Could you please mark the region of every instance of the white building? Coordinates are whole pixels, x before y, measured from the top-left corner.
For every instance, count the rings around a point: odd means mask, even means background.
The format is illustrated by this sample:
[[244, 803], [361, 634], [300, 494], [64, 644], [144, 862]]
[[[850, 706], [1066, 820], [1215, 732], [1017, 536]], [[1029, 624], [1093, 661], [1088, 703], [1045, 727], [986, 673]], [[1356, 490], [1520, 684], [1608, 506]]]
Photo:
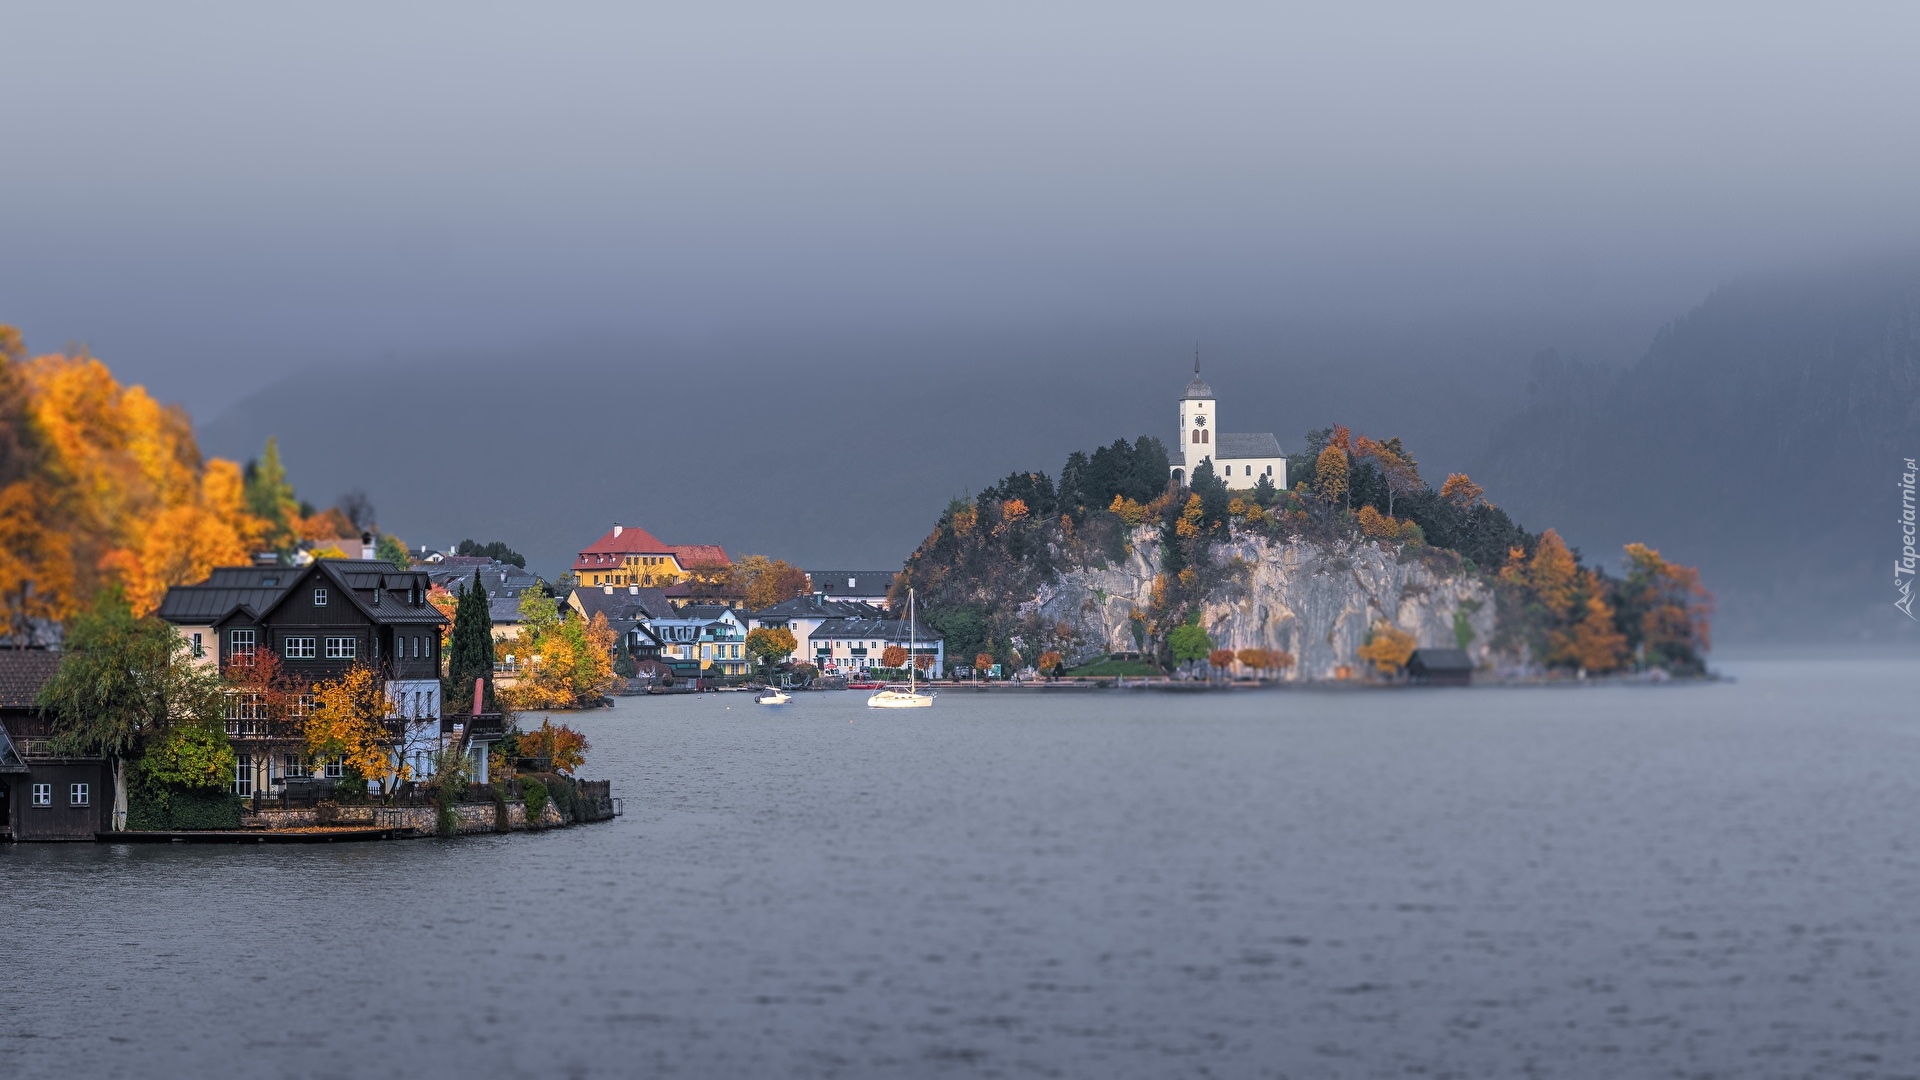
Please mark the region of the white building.
[[1185, 484], [1202, 461], [1211, 461], [1215, 472], [1230, 489], [1253, 489], [1264, 476], [1278, 489], [1286, 488], [1286, 460], [1273, 433], [1224, 433], [1219, 430], [1217, 402], [1210, 387], [1199, 377], [1199, 363], [1196, 357], [1194, 377], [1179, 400], [1179, 434], [1169, 456], [1174, 480]]

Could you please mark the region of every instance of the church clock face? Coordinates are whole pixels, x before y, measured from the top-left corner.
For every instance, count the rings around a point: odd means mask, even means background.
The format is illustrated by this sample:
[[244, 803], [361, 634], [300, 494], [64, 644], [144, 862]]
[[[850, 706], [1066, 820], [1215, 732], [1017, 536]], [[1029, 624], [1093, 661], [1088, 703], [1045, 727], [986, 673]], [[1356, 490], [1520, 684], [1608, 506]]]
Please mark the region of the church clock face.
[[1206, 424], [1206, 419], [1205, 415], [1196, 415], [1194, 419], [1194, 423], [1196, 427], [1204, 427]]

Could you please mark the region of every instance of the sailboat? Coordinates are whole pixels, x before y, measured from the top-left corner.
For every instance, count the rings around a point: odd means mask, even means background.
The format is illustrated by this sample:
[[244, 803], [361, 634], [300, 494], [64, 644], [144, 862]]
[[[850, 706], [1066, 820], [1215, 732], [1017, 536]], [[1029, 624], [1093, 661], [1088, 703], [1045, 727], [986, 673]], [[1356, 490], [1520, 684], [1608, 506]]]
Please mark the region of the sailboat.
[[932, 707], [933, 695], [918, 693], [916, 679], [917, 667], [915, 651], [915, 603], [913, 589], [909, 589], [909, 642], [908, 657], [909, 685], [907, 689], [885, 688], [874, 693], [867, 700], [867, 707], [891, 709]]

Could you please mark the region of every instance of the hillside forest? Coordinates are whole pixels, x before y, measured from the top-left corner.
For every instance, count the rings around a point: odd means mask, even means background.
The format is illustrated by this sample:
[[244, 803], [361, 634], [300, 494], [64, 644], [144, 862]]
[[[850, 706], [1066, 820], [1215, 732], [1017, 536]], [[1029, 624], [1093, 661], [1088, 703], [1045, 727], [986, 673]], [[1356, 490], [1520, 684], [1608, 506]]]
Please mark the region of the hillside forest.
[[[1149, 435], [1069, 456], [1056, 482], [1043, 471], [1015, 472], [970, 499], [953, 499], [896, 581], [896, 605], [914, 588], [927, 621], [945, 636], [949, 656], [1020, 667], [1089, 653], [1071, 625], [1044, 623], [1027, 602], [1062, 571], [1118, 563], [1143, 544], [1156, 546], [1159, 570], [1148, 609], [1133, 613], [1133, 640], [1164, 667], [1211, 656], [1197, 623], [1201, 602], [1232, 571], [1215, 552], [1225, 540], [1250, 536], [1335, 550], [1343, 545], [1376, 544], [1403, 559], [1421, 559], [1441, 574], [1476, 574], [1488, 584], [1498, 604], [1499, 651], [1534, 669], [1600, 674], [1632, 670], [1703, 674], [1713, 602], [1694, 569], [1673, 563], [1645, 544], [1627, 544], [1615, 568], [1593, 564], [1550, 528], [1534, 534], [1517, 523], [1465, 474], [1451, 473], [1434, 488], [1400, 438], [1377, 440], [1337, 425], [1306, 434], [1306, 453], [1289, 458], [1288, 487], [1280, 491], [1264, 476], [1253, 490], [1233, 493], [1204, 461], [1184, 485], [1171, 480], [1167, 447]], [[1407, 633], [1381, 621], [1361, 652], [1378, 676], [1401, 673], [1415, 645]], [[1267, 657], [1254, 667], [1284, 667], [1291, 659]], [[1223, 652], [1212, 663], [1247, 662]]]

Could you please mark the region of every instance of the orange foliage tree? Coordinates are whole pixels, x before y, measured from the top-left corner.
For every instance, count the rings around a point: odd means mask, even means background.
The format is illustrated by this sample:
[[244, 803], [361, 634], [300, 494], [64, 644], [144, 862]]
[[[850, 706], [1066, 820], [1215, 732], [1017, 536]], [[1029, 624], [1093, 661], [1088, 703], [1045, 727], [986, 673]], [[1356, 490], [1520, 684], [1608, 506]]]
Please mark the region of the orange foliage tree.
[[1465, 473], [1453, 473], [1448, 476], [1441, 488], [1440, 495], [1462, 509], [1469, 509], [1484, 499], [1484, 488], [1473, 482]]
[[881, 666], [891, 669], [904, 668], [909, 656], [908, 650], [904, 647], [896, 644], [889, 644], [884, 649], [881, 656]]
[[1382, 622], [1375, 625], [1367, 641], [1358, 650], [1359, 657], [1372, 663], [1381, 675], [1391, 675], [1405, 666], [1418, 644], [1413, 635], [1389, 623]]
[[531, 758], [546, 762], [549, 769], [570, 776], [584, 762], [586, 752], [592, 748], [584, 736], [565, 725], [554, 725], [550, 718], [543, 718], [541, 727], [519, 734], [518, 749], [520, 758]]
[[1575, 559], [1556, 531], [1550, 528], [1542, 534], [1527, 571], [1527, 583], [1543, 607], [1557, 618], [1566, 618], [1572, 610], [1580, 575]]
[[312, 686], [312, 707], [305, 718], [304, 730], [308, 753], [318, 759], [339, 758], [356, 776], [379, 783], [383, 796], [390, 796], [400, 782], [410, 778], [411, 769], [400, 749], [404, 725], [390, 723], [391, 704], [387, 696], [384, 674], [365, 662], [355, 664], [340, 675]]
[[1712, 595], [1702, 586], [1697, 569], [1666, 561], [1658, 551], [1637, 543], [1625, 547], [1627, 576], [1619, 590], [1620, 610], [1633, 643], [1644, 652], [1644, 662], [1651, 667], [1661, 667], [1696, 673], [1704, 670], [1704, 655], [1710, 648], [1710, 619], [1714, 605]]
[[18, 632], [37, 620], [65, 620], [86, 606], [103, 586], [120, 586], [137, 616], [153, 610], [170, 585], [202, 580], [214, 566], [244, 562], [262, 535], [261, 523], [246, 510], [240, 467], [229, 461], [203, 461], [184, 410], [159, 404], [139, 386], [122, 387], [101, 362], [87, 355], [48, 355], [24, 362], [16, 334], [8, 333], [0, 356], [0, 419], [15, 426], [0, 443], [0, 600], [7, 622]]

